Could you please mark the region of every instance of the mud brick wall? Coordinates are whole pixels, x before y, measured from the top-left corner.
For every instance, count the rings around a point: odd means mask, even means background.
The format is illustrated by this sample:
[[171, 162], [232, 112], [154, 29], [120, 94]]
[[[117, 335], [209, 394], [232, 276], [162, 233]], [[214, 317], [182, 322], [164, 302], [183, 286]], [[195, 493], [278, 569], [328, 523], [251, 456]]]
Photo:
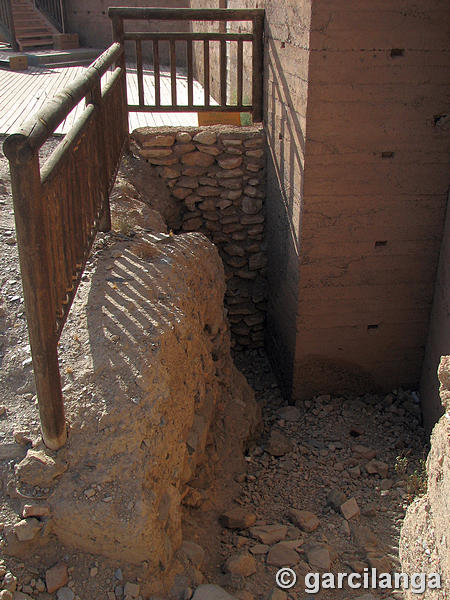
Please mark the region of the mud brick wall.
[[264, 238], [265, 216], [265, 137], [261, 127], [250, 127], [214, 126], [194, 128], [139, 128], [133, 132], [134, 149], [158, 174], [160, 179], [170, 188], [172, 198], [179, 202], [180, 216], [177, 231], [188, 232], [195, 231], [203, 233], [217, 245], [224, 264], [227, 282], [225, 301], [234, 342], [237, 347], [261, 347], [264, 343], [264, 326], [267, 307], [266, 302], [266, 251]]

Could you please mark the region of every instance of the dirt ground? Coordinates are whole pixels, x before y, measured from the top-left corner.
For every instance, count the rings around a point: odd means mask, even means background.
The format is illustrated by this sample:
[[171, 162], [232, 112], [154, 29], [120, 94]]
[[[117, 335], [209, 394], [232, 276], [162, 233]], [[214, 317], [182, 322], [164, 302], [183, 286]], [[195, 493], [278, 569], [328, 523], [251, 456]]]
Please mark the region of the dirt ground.
[[[428, 449], [420, 422], [418, 395], [413, 391], [395, 390], [385, 396], [337, 397], [321, 396], [289, 408], [280, 392], [264, 351], [254, 351], [236, 355], [234, 361], [247, 378], [262, 408], [264, 423], [262, 437], [252, 444], [246, 458], [247, 470], [237, 477], [241, 492], [230, 507], [241, 508], [256, 526], [278, 525], [279, 535], [266, 543], [258, 537], [258, 532], [247, 527], [230, 528], [218, 523], [215, 510], [190, 509], [185, 516], [185, 537], [195, 540], [205, 551], [202, 582], [218, 584], [239, 600], [283, 599], [288, 597], [271, 593], [276, 589], [275, 576], [278, 568], [272, 547], [282, 541], [278, 550], [297, 574], [299, 583], [289, 594], [289, 599], [305, 598], [302, 576], [316, 570], [314, 555], [325, 561], [321, 568], [335, 573], [361, 571], [372, 566], [398, 571], [398, 540], [405, 509], [422, 485], [422, 461]], [[21, 499], [11, 501], [8, 480], [14, 466], [25, 454], [27, 447], [16, 442], [18, 431], [32, 438], [38, 435], [39, 423], [22, 296], [7, 160], [0, 153], [0, 480], [0, 526], [19, 521], [18, 509]], [[88, 600], [124, 598], [124, 582], [139, 582], [140, 573], [129, 565], [113, 563], [99, 556], [84, 553], [52, 543], [36, 555], [19, 559], [3, 556], [0, 560], [0, 575], [11, 572], [17, 579], [18, 598]], [[46, 569], [61, 560], [69, 567], [69, 579], [65, 594], [48, 594], [43, 585]], [[403, 594], [377, 590], [347, 590], [323, 590], [315, 596], [323, 600], [357, 598], [368, 592], [375, 598], [401, 598]], [[105, 247], [113, 245], [122, 234], [114, 233], [98, 236], [84, 278], [87, 282]], [[333, 508], [330, 493], [333, 489], [344, 495], [338, 505], [351, 498], [350, 508], [360, 513], [346, 519], [339, 508]], [[292, 509], [312, 512], [317, 517], [311, 526], [302, 527], [292, 514]], [[230, 557], [243, 556], [251, 568], [224, 566]], [[194, 591], [193, 587], [180, 591], [180, 599], [190, 600]], [[68, 320], [66, 338], [76, 334], [76, 324]], [[68, 374], [64, 366], [68, 348], [60, 347], [62, 372]], [[42, 152], [50, 152], [54, 140]]]

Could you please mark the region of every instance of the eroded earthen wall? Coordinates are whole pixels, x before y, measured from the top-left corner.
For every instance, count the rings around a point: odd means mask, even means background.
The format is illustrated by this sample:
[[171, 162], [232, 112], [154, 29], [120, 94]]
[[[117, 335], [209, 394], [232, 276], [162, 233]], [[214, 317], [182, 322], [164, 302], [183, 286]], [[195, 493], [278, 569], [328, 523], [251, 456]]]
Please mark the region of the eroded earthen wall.
[[[431, 437], [431, 448], [426, 461], [426, 479], [427, 489], [425, 495], [414, 500], [407, 510], [401, 530], [399, 549], [402, 571], [410, 575], [414, 573], [425, 573], [428, 577], [433, 573], [439, 573], [441, 580], [441, 589], [427, 589], [420, 597], [424, 600], [441, 600], [446, 599], [450, 584], [450, 409], [450, 356], [442, 356], [439, 365], [437, 382], [444, 414], [434, 427]], [[406, 600], [411, 600], [418, 595], [409, 590], [404, 592]]]

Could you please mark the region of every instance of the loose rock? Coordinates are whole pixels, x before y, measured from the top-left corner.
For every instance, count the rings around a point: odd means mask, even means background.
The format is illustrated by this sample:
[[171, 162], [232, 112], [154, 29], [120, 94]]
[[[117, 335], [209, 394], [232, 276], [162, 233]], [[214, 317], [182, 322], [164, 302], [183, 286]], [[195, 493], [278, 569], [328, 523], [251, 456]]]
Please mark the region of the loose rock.
[[290, 520], [302, 530], [309, 533], [314, 531], [319, 527], [320, 521], [316, 515], [310, 511], [291, 509], [288, 515]]
[[224, 571], [232, 574], [233, 575], [237, 575], [247, 577], [255, 573], [256, 571], [256, 563], [254, 557], [247, 553], [242, 553], [237, 555], [230, 557], [226, 562], [224, 566]]
[[222, 526], [231, 529], [245, 529], [252, 526], [256, 521], [256, 515], [241, 508], [233, 508], [228, 511], [220, 516], [219, 520]]
[[50, 594], [54, 592], [65, 585], [68, 581], [68, 575], [67, 566], [63, 563], [59, 563], [46, 571], [46, 582], [47, 590]]

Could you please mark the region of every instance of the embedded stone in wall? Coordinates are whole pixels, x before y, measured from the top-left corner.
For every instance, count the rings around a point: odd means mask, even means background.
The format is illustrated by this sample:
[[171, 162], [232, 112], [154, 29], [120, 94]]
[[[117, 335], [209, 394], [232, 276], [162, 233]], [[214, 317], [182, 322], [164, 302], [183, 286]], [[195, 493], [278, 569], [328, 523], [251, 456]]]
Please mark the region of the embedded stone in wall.
[[215, 243], [224, 262], [227, 284], [225, 303], [229, 311], [229, 320], [235, 346], [258, 347], [263, 346], [266, 309], [266, 267], [267, 261], [264, 241], [265, 161], [265, 139], [262, 127], [213, 126], [194, 128], [139, 128], [132, 133], [134, 151], [149, 164], [149, 169], [156, 169], [160, 178], [166, 182], [173, 200], [179, 203], [182, 220], [180, 231], [201, 231]]

